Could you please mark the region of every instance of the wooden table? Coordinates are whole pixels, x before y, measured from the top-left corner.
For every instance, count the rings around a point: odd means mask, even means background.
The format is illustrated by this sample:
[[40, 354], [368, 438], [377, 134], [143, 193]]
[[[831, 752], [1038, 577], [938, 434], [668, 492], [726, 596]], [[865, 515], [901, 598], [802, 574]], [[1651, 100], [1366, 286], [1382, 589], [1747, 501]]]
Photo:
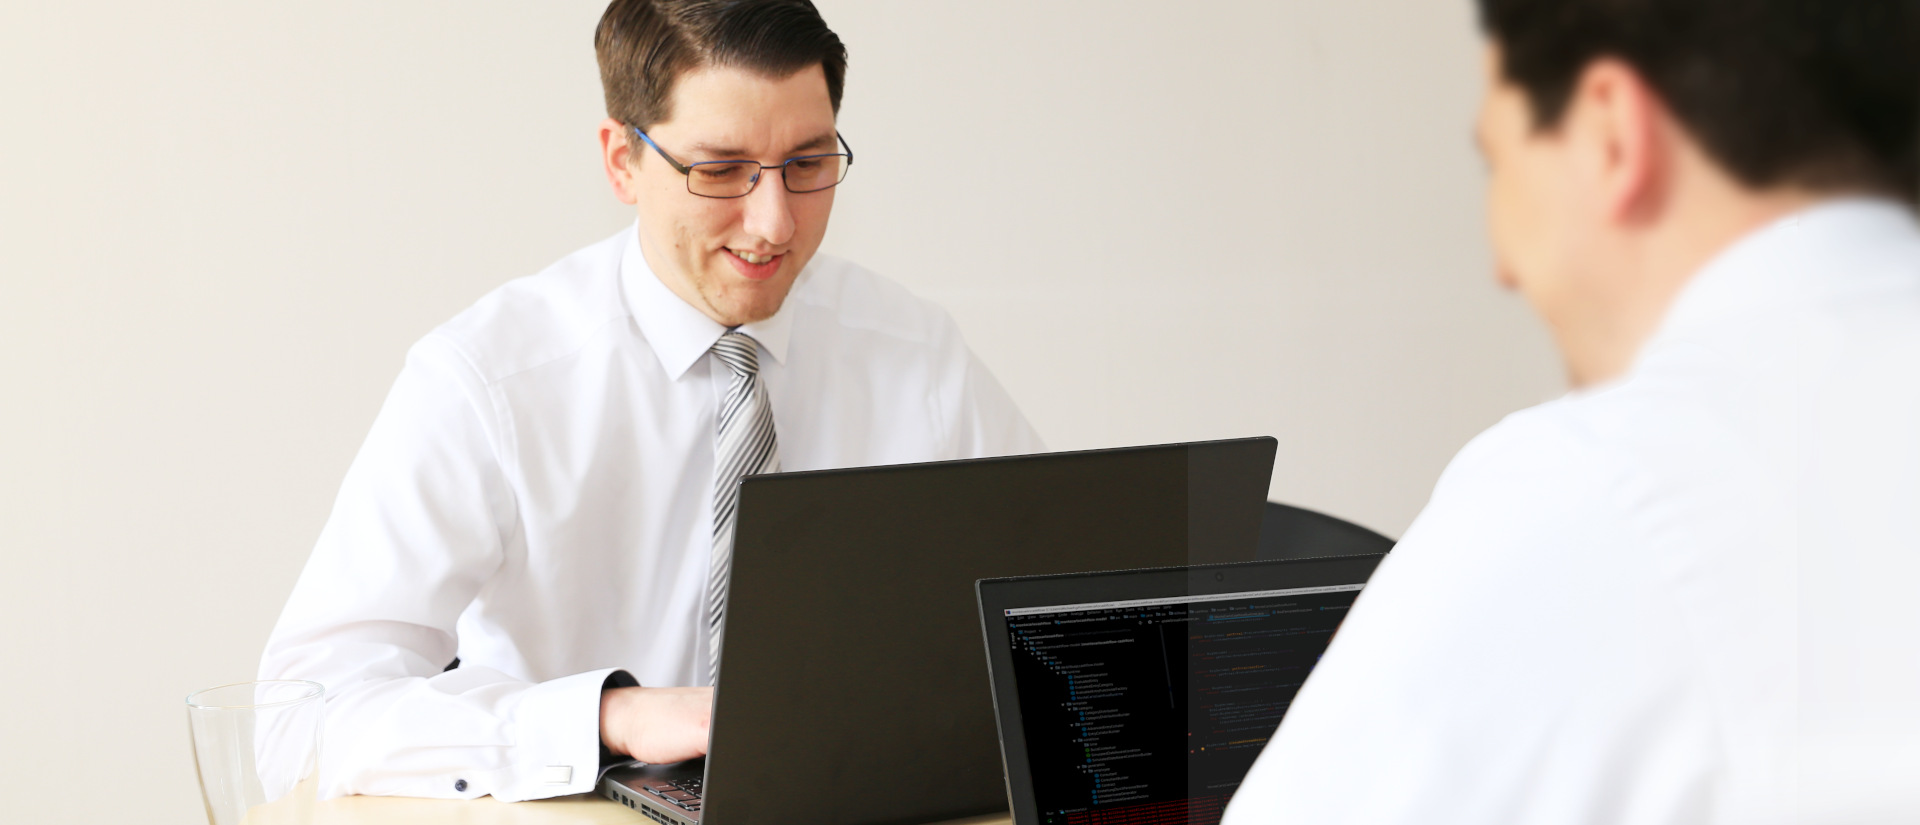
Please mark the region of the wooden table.
[[[315, 825], [492, 825], [635, 825], [653, 822], [643, 815], [597, 795], [582, 794], [551, 799], [502, 804], [489, 797], [472, 800], [438, 800], [413, 798], [356, 796], [339, 798], [318, 803], [314, 819]], [[1006, 814], [955, 821], [939, 825], [1011, 825]]]

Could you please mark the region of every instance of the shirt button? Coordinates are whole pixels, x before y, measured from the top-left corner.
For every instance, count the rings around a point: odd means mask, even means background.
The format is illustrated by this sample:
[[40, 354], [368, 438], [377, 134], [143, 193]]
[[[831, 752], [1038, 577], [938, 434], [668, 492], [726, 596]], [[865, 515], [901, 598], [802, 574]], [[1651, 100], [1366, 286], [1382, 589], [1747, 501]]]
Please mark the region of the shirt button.
[[454, 784], [454, 788], [456, 792], [465, 792], [468, 787], [467, 781], [463, 779], [457, 779]]

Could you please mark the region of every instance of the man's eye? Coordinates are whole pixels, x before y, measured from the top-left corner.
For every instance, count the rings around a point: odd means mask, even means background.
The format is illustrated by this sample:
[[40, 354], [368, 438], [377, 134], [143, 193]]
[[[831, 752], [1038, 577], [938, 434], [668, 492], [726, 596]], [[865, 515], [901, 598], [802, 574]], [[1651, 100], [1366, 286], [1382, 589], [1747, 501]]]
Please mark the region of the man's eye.
[[744, 174], [744, 167], [737, 165], [726, 165], [724, 166], [710, 167], [706, 166], [696, 167], [695, 171], [705, 179], [718, 181], [736, 178]]
[[790, 161], [789, 165], [801, 171], [806, 172], [816, 171], [821, 165], [822, 161], [815, 159], [800, 160]]

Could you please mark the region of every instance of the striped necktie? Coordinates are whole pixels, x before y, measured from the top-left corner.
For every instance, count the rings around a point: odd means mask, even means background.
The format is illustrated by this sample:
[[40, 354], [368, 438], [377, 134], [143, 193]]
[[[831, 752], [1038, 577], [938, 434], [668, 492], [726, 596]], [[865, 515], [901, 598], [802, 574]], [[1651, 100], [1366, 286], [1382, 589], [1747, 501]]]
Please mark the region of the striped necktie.
[[738, 501], [738, 483], [743, 476], [778, 471], [779, 461], [773, 416], [766, 391], [758, 379], [758, 356], [755, 339], [730, 330], [711, 347], [714, 355], [730, 368], [733, 375], [719, 413], [715, 458], [714, 527], [708, 603], [709, 643], [709, 684], [716, 684]]

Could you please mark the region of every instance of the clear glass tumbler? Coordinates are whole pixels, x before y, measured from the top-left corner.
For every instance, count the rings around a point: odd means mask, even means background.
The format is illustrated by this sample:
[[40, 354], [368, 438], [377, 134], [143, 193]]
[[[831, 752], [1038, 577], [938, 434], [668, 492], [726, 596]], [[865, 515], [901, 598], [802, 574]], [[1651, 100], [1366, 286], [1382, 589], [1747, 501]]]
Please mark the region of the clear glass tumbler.
[[321, 723], [324, 713], [324, 687], [309, 681], [259, 681], [210, 688], [189, 695], [186, 700], [196, 764], [210, 825], [311, 825], [317, 787]]

